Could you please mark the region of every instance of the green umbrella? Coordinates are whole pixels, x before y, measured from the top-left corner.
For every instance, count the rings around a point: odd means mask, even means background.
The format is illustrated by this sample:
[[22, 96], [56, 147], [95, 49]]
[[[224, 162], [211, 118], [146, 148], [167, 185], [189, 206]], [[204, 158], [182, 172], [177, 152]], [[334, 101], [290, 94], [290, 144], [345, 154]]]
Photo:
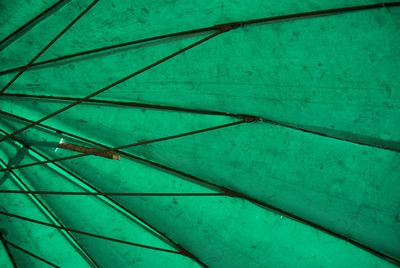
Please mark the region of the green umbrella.
[[349, 267], [391, 267], [400, 264], [400, 2], [358, 1], [261, 1], [214, 0], [210, 1], [161, 0], [157, 1], [80, 0], [4, 1], [0, 3], [1, 20], [0, 43], [0, 267]]

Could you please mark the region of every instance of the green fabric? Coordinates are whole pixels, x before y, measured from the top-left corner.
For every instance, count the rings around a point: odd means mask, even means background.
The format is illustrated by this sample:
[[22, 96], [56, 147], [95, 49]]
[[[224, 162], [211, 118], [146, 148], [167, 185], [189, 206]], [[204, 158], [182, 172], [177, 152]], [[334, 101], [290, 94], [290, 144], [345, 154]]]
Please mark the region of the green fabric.
[[[185, 173], [237, 192], [290, 213], [400, 261], [400, 131], [400, 60], [400, 7], [378, 9], [277, 23], [245, 26], [222, 34], [93, 98], [225, 112], [226, 116], [92, 103], [82, 103], [48, 120], [43, 124], [110, 147], [154, 139], [239, 121], [228, 114], [245, 114], [265, 119], [166, 141], [129, 148], [123, 151], [172, 169], [176, 172], [122, 156], [120, 161], [94, 156], [87, 156], [71, 160], [0, 172], [0, 190], [82, 191], [161, 193], [218, 193], [216, 189], [197, 182], [179, 173]], [[178, 250], [162, 236], [174, 241], [210, 267], [392, 267], [391, 263], [344, 240], [239, 197], [225, 196], [154, 196], [116, 197], [0, 194], [0, 210], [54, 224], [167, 250]], [[112, 1], [101, 1], [58, 40], [38, 61], [91, 49], [153, 36], [228, 22], [302, 12], [375, 3], [379, 1], [227, 1]], [[37, 120], [66, 106], [70, 101], [17, 97], [8, 93], [81, 98], [210, 34], [202, 33], [116, 49], [29, 69], [0, 98], [0, 110], [30, 120]], [[7, 240], [61, 267], [199, 267], [199, 263], [187, 256], [127, 245], [60, 230], [0, 215], [0, 231]], [[0, 71], [27, 64], [50, 40], [92, 2], [88, 0], [71, 0], [0, 51]], [[97, 147], [87, 142], [38, 126], [0, 143], [1, 169], [77, 154], [57, 147], [60, 140], [88, 147]], [[57, 1], [17, 1], [0, 3], [0, 40]], [[28, 123], [0, 112], [0, 137], [23, 127]], [[10, 246], [11, 252], [19, 267], [44, 267], [48, 265]], [[13, 267], [4, 247], [0, 246], [0, 267]], [[15, 76], [15, 72], [0, 76], [0, 89]], [[20, 141], [30, 145], [32, 149], [24, 148]]]
[[0, 263], [1, 267], [10, 268], [14, 267], [13, 266], [11, 260], [10, 260], [8, 255], [5, 249], [4, 244], [0, 244]]

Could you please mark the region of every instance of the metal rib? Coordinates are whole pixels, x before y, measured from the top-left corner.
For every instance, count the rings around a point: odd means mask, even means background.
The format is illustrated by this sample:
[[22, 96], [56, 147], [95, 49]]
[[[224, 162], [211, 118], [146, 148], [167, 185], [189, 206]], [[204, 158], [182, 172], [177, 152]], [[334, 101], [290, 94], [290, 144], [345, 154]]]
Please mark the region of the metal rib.
[[132, 78], [153, 68], [181, 54], [223, 33], [224, 32], [220, 31], [214, 33], [179, 50], [167, 56], [162, 58], [143, 68], [137, 71], [133, 72], [133, 73], [118, 80], [99, 90], [90, 94], [89, 95], [74, 102], [56, 111], [51, 113], [44, 117], [0, 139], [0, 143], [40, 123], [61, 113], [68, 110], [73, 107], [79, 104], [96, 96], [101, 93], [106, 91]]
[[74, 196], [121, 196], [144, 197], [142, 196], [151, 197], [169, 197], [173, 196], [188, 197], [196, 197], [229, 196], [225, 193], [181, 193], [177, 192], [173, 193], [149, 193], [127, 192], [79, 192], [57, 191], [30, 190], [0, 190], [0, 194], [15, 194], [30, 195], [28, 194], [37, 195], [51, 195]]
[[3, 246], [6, 252], [6, 253], [14, 268], [17, 268], [17, 265], [13, 256], [11, 253], [11, 252], [5, 239], [4, 238], [2, 233], [0, 233], [0, 239]]
[[[71, 0], [60, 0], [54, 4], [33, 18], [13, 32], [6, 37], [0, 41], [0, 51], [7, 47], [8, 46], [13, 42], [15, 41], [41, 21], [49, 16], [65, 5], [66, 3], [70, 1]], [[23, 66], [22, 66], [18, 68], [23, 68]]]
[[[73, 247], [77, 249], [80, 255], [93, 267], [99, 267], [95, 260], [91, 257], [89, 253], [85, 250], [71, 233], [67, 231], [63, 231], [65, 232], [61, 232], [72, 245]], [[63, 224], [51, 211], [38, 197], [33, 194], [31, 197], [36, 206], [41, 210], [43, 210], [45, 216], [49, 218], [51, 221], [56, 222], [59, 226], [65, 226]], [[13, 171], [11, 171], [12, 175], [16, 178], [18, 183], [22, 185], [23, 187], [29, 191], [31, 191], [30, 189], [17, 174]], [[7, 165], [6, 164], [1, 158], [0, 161], [5, 167]]]
[[[53, 163], [54, 166], [59, 169], [66, 173], [73, 178], [86, 186], [96, 192], [89, 192], [89, 194], [105, 197], [108, 202], [104, 202], [109, 205], [115, 209], [117, 206], [118, 210], [116, 211], [120, 212], [122, 211], [125, 216], [131, 217], [138, 221], [142, 224], [144, 224], [146, 228], [153, 232], [160, 238], [164, 241], [171, 246], [176, 248], [181, 254], [186, 256], [190, 258], [199, 264], [204, 267], [209, 267], [193, 254], [186, 249], [181, 245], [175, 242], [156, 228], [148, 223], [148, 222], [130, 210], [125, 207], [124, 206], [107, 195], [105, 195], [93, 186], [81, 178], [62, 166], [56, 163]], [[44, 159], [48, 159], [47, 157], [35, 149], [31, 147], [30, 150]], [[16, 141], [26, 147], [28, 146], [22, 141], [14, 138], [12, 139]], [[72, 182], [76, 183], [73, 179]]]
[[[110, 100], [94, 99], [90, 99], [83, 102], [83, 103], [88, 104], [105, 105], [121, 107], [126, 107], [139, 108], [159, 110], [174, 111], [190, 113], [202, 114], [209, 115], [228, 116], [238, 118], [242, 117], [239, 115], [226, 112], [207, 110], [188, 108], [172, 106], [164, 105], [151, 104], [135, 102], [120, 101]], [[36, 95], [30, 94], [8, 93], [4, 93], [3, 96], [13, 98], [20, 98], [24, 99], [27, 98], [38, 99], [48, 101], [62, 101], [71, 102], [79, 100], [79, 98], [73, 97], [58, 96]], [[1, 112], [5, 113], [7, 112], [0, 111]]]
[[61, 267], [57, 265], [35, 254], [13, 243], [7, 240], [5, 240], [5, 243], [24, 253], [41, 261], [53, 267], [55, 267], [59, 268]]
[[60, 226], [45, 222], [15, 214], [3, 211], [0, 211], [0, 215], [3, 215], [9, 217], [18, 219], [24, 221], [45, 226], [56, 229], [61, 230], [63, 230], [75, 233], [92, 237], [100, 239], [114, 242], [128, 245], [147, 249], [152, 250], [175, 254], [184, 255], [180, 252], [171, 250], [142, 244], [123, 240], [121, 239], [105, 236], [96, 234], [89, 232], [71, 228], [65, 227]]
[[[316, 11], [306, 12], [263, 18], [244, 21], [227, 22], [227, 23], [178, 32], [160, 35], [117, 44], [98, 48], [79, 52], [35, 63], [31, 65], [33, 67], [43, 65], [77, 57], [101, 52], [109, 50], [152, 41], [165, 39], [174, 37], [190, 35], [199, 33], [203, 33], [218, 30], [224, 27], [231, 26], [238, 27], [248, 25], [263, 23], [273, 23], [284, 22], [299, 19], [313, 18], [322, 16], [335, 15], [345, 13], [375, 9], [396, 7], [400, 6], [400, 2], [391, 2], [387, 3], [382, 3], [367, 5], [347, 7], [345, 8], [338, 8]], [[22, 66], [17, 67], [6, 70], [0, 72], [0, 75], [11, 73], [19, 70], [24, 67]]]
[[[351, 238], [334, 231], [301, 217], [262, 201], [224, 186], [219, 185], [193, 175], [159, 163], [122, 151], [118, 150], [119, 154], [123, 155], [129, 159], [142, 163], [171, 174], [174, 174], [179, 177], [199, 184], [225, 193], [231, 196], [245, 199], [266, 209], [287, 217], [337, 238], [348, 242], [381, 258], [397, 265], [400, 265], [400, 261], [392, 257], [365, 245]], [[111, 148], [105, 145], [77, 135], [49, 126], [40, 123], [40, 127], [78, 139], [105, 148]], [[15, 116], [17, 118], [23, 121], [29, 121], [29, 119]]]
[[92, 8], [97, 4], [99, 0], [95, 0], [84, 10], [69, 24], [58, 34], [36, 55], [29, 61], [27, 65], [23, 66], [15, 76], [0, 90], [0, 95], [6, 91], [31, 65], [46, 51], [68, 30], [81, 18]]
[[[160, 138], [138, 142], [136, 142], [108, 149], [102, 149], [97, 152], [107, 152], [111, 151], [116, 152], [119, 150], [139, 146], [175, 139], [207, 132], [229, 127], [245, 123], [251, 122], [257, 120], [253, 118], [247, 119], [234, 122], [216, 126], [183, 133], [175, 135], [168, 136]], [[10, 171], [13, 170], [40, 165], [59, 162], [86, 156], [93, 154], [91, 153], [79, 153], [74, 155], [41, 161], [10, 167], [0, 169], [0, 172]], [[247, 121], [251, 119], [252, 121]]]

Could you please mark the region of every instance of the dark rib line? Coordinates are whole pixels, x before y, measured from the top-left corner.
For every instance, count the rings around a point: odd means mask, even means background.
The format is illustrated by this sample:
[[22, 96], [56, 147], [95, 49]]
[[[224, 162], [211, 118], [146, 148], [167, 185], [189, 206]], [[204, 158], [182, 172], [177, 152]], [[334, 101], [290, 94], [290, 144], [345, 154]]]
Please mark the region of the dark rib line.
[[282, 22], [294, 20], [298, 19], [311, 18], [332, 15], [347, 13], [358, 11], [362, 11], [374, 9], [384, 8], [399, 7], [400, 5], [400, 1], [397, 2], [381, 3], [366, 5], [337, 8], [315, 11], [305, 12], [293, 14], [275, 16], [273, 17], [263, 18], [244, 21], [232, 22], [231, 24], [242, 26], [243, 25], [247, 25], [263, 23]]
[[120, 154], [135, 160], [176, 175], [182, 178], [182, 177], [196, 183], [210, 186], [216, 190], [220, 191], [224, 193], [229, 196], [243, 199], [255, 204], [267, 210], [272, 211], [280, 215], [287, 217], [300, 223], [311, 227], [336, 238], [347, 242], [372, 254], [397, 265], [400, 265], [400, 261], [392, 257], [372, 248], [361, 243], [351, 238], [336, 232], [323, 226], [279, 208], [265, 202], [252, 197], [246, 194], [239, 192], [227, 187], [222, 186], [193, 175], [170, 167], [156, 162], [151, 161], [125, 152], [119, 151]]
[[67, 231], [76, 233], [100, 239], [119, 243], [133, 246], [152, 250], [182, 255], [185, 256], [180, 252], [171, 250], [142, 244], [132, 242], [119, 239], [111, 237], [100, 235], [88, 232], [75, 229], [67, 227], [58, 226], [56, 225], [44, 222], [30, 218], [15, 214], [9, 213], [4, 211], [0, 211], [0, 215], [4, 215], [5, 216], [19, 219], [25, 221], [30, 222], [41, 225], [61, 230], [65, 230]]
[[[348, 8], [339, 8], [316, 11], [307, 12], [285, 15], [242, 21], [230, 22], [218, 25], [200, 28], [167, 34], [132, 41], [84, 51], [39, 62], [31, 65], [32, 67], [63, 60], [95, 53], [112, 49], [119, 48], [136, 44], [158, 40], [174, 37], [219, 30], [225, 27], [233, 27], [233, 28], [242, 26], [263, 23], [283, 22], [292, 20], [317, 17], [359, 11], [382, 8], [386, 7], [387, 8], [400, 6], [400, 2], [395, 2], [393, 3], [382, 3], [369, 5], [346, 7]], [[14, 68], [2, 71], [0, 73], [2, 75], [17, 71], [24, 66], [20, 66]]]
[[[169, 136], [150, 140], [145, 141], [137, 142], [130, 144], [115, 147], [108, 149], [100, 150], [95, 154], [102, 152], [108, 152], [112, 151], [114, 152], [117, 150], [123, 149], [155, 143], [188, 136], [202, 133], [219, 129], [234, 126], [240, 124], [247, 123], [250, 121], [245, 120], [241, 120], [235, 122], [202, 129]], [[4, 168], [5, 169], [0, 169], [0, 172], [8, 171], [45, 164], [58, 162], [77, 158], [89, 155], [93, 155], [93, 153], [81, 153], [73, 155], [64, 157], [42, 161], [16, 166]]]
[[[84, 51], [72, 54], [51, 59], [35, 63], [30, 66], [33, 67], [64, 60], [76, 57], [83, 56], [91, 54], [109, 50], [117, 48], [121, 48], [127, 46], [153, 41], [169, 38], [190, 35], [198, 33], [203, 33], [213, 31], [215, 30], [215, 27], [207, 27], [193, 30], [185, 31], [174, 33], [151, 37], [119, 44], [107, 46], [99, 48]], [[0, 72], [0, 75], [3, 75], [17, 71], [24, 66], [17, 67], [6, 70]]]
[[131, 78], [156, 66], [169, 59], [174, 57], [183, 52], [222, 33], [245, 25], [281, 21], [285, 21], [290, 19], [294, 19], [326, 15], [341, 13], [346, 12], [363, 10], [386, 7], [390, 7], [399, 6], [400, 2], [396, 2], [394, 3], [384, 3], [372, 5], [358, 6], [345, 8], [333, 9], [321, 11], [317, 11], [288, 15], [244, 21], [218, 25], [214, 26], [219, 31], [193, 44], [158, 61], [136, 72], [113, 83], [98, 91], [91, 94], [84, 98], [79, 101], [73, 103], [25, 127], [14, 132], [7, 136], [0, 139], [0, 143], [1, 142], [15, 135], [24, 131], [29, 128], [62, 112], [76, 105], [109, 89], [114, 86], [119, 84]]
[[343, 240], [374, 255], [394, 264], [400, 265], [400, 261], [397, 259], [377, 250], [372, 248], [357, 241], [351, 238], [334, 231], [323, 226], [315, 223], [311, 221], [279, 208], [264, 202], [256, 199], [245, 194], [233, 191], [225, 187], [227, 193], [231, 192], [232, 196], [239, 197], [243, 198], [253, 203], [284, 216], [289, 218], [300, 223], [307, 225], [332, 236], [339, 239]]
[[55, 191], [34, 191], [28, 190], [30, 191], [12, 190], [0, 190], [0, 194], [22, 194], [26, 195], [30, 194], [37, 195], [55, 195], [78, 196], [135, 196], [142, 197], [140, 196], [169, 197], [173, 196], [192, 197], [196, 197], [217, 196], [227, 196], [227, 193], [140, 193], [134, 192], [136, 193], [130, 192], [77, 192]]
[[275, 125], [287, 128], [292, 129], [310, 134], [312, 134], [341, 141], [348, 142], [354, 144], [371, 147], [374, 148], [391, 151], [396, 152], [400, 152], [400, 149], [384, 145], [376, 145], [372, 143], [367, 143], [360, 141], [352, 140], [335, 136], [315, 131], [301, 127], [295, 126], [291, 124], [268, 119], [264, 118], [261, 118], [261, 121], [272, 125]]
[[[97, 145], [103, 148], [109, 149], [113, 149], [111, 147], [105, 146], [100, 143], [98, 143], [89, 139], [84, 138], [74, 134], [60, 130], [56, 128], [40, 123], [38, 125], [39, 127], [53, 131], [56, 133], [58, 133], [66, 135], [92, 144]], [[0, 110], [0, 114], [2, 114], [18, 119], [18, 120], [30, 123], [34, 122], [35, 121], [19, 116], [3, 111]]]
[[7, 240], [5, 240], [6, 243], [26, 254], [39, 260], [53, 267], [55, 267], [59, 268], [61, 267], [57, 265], [35, 254], [13, 243]]
[[[69, 242], [73, 241], [72, 246], [78, 250], [80, 255], [92, 266], [97, 267], [99, 267], [95, 260], [90, 255], [81, 245], [77, 240], [70, 232], [66, 231], [65, 230], [66, 234], [64, 232], [63, 234], [68, 239], [66, 240], [70, 239]], [[49, 219], [55, 221], [58, 225], [63, 226], [64, 226], [62, 222], [54, 214], [38, 197], [33, 194], [33, 199], [37, 203], [33, 202], [38, 208], [39, 210], [43, 211], [45, 216]], [[14, 171], [11, 171], [12, 174], [17, 180], [24, 187], [30, 191], [29, 187], [26, 184]], [[7, 167], [7, 166], [4, 160], [0, 159], [0, 161], [3, 165]], [[4, 133], [4, 132], [5, 131], [1, 130], [0, 131]]]
[[22, 68], [20, 70], [0, 91], [0, 94], [4, 93], [29, 67], [48, 49], [68, 30], [93, 7], [98, 3], [98, 0], [95, 0], [83, 11], [69, 24], [58, 34], [35, 56], [29, 61], [29, 63]]
[[[110, 196], [102, 196], [105, 198], [111, 203], [120, 209], [125, 213], [139, 221], [146, 226], [146, 231], [148, 231], [147, 228], [154, 232], [157, 237], [166, 242], [173, 247], [179, 250], [181, 254], [186, 256], [190, 258], [204, 267], [209, 267], [193, 254], [187, 250], [182, 246], [174, 241], [165, 234], [155, 227], [149, 223], [144, 219], [114, 199]], [[72, 177], [79, 181], [98, 193], [101, 193], [101, 191], [91, 184], [83, 179], [57, 163], [52, 163], [54, 165], [62, 170]], [[48, 159], [45, 155], [42, 154], [38, 151], [33, 148], [29, 149], [33, 151], [42, 157]], [[116, 208], [113, 206], [111, 207], [114, 209]], [[106, 204], [109, 205], [111, 204]]]
[[[185, 108], [165, 105], [145, 104], [147, 103], [131, 102], [119, 101], [109, 100], [94, 99], [90, 99], [83, 102], [88, 103], [101, 104], [113, 106], [133, 107], [150, 109], [163, 110], [184, 112], [211, 115], [216, 115], [236, 117], [241, 117], [237, 115], [225, 112], [205, 110], [199, 109]], [[5, 93], [2, 95], [8, 97], [27, 98], [42, 99], [46, 100], [63, 101], [76, 101], [80, 99], [73, 97], [68, 97], [62, 96], [64, 97], [41, 95], [20, 94], [16, 93]]]
[[[63, 6], [63, 5], [60, 4], [65, 4], [69, 1], [62, 0], [60, 0], [54, 4], [33, 18], [13, 32], [6, 37], [0, 41], [0, 50], [4, 49], [7, 46], [23, 35], [25, 33], [28, 31], [38, 23], [44, 19], [48, 16], [52, 14]], [[23, 67], [18, 67], [21, 68]]]
[[287, 217], [298, 222], [311, 227], [334, 237], [345, 241], [350, 243], [355, 246], [373, 254], [379, 257], [397, 265], [400, 265], [400, 261], [379, 251], [372, 248], [354, 240], [350, 237], [346, 237], [346, 236], [336, 232], [335, 231], [314, 223], [311, 221], [296, 215], [265, 202], [252, 197], [243, 193], [239, 192], [227, 187], [222, 186], [185, 172], [176, 169], [132, 154], [121, 151], [117, 151], [122, 155], [136, 161], [141, 162], [162, 170], [176, 175], [179, 177], [188, 179], [190, 181], [198, 183], [198, 184], [207, 185], [230, 196], [244, 199], [248, 201], [266, 209]]
[[222, 186], [185, 172], [176, 169], [153, 161], [130, 154], [125, 152], [119, 151], [120, 154], [135, 160], [176, 175], [182, 178], [186, 178], [190, 181], [195, 182], [199, 184], [207, 185], [232, 197], [240, 198], [248, 201], [270, 211], [274, 212], [289, 218], [303, 224], [311, 227], [334, 237], [345, 241], [350, 243], [355, 246], [373, 254], [379, 257], [397, 265], [400, 265], [400, 261], [379, 251], [372, 248], [334, 231], [323, 226], [279, 208], [265, 202], [252, 197], [246, 194], [239, 192], [227, 187]]
[[[146, 225], [146, 227], [150, 229], [156, 233], [161, 239], [165, 241], [180, 251], [184, 255], [192, 259], [198, 263], [203, 267], [209, 267], [192, 253], [185, 249], [182, 245], [178, 244], [171, 239], [155, 227], [150, 224], [144, 219], [137, 215], [133, 212], [125, 207], [117, 201], [112, 198], [108, 196], [104, 196], [106, 199], [132, 217], [133, 217]], [[52, 163], [57, 167], [65, 172], [70, 176], [74, 178], [80, 182], [84, 184], [96, 192], [101, 192], [90, 184], [81, 178], [62, 166], [57, 163]], [[31, 147], [29, 149], [37, 154], [47, 160], [48, 158], [44, 155], [35, 149]], [[12, 139], [20, 143], [25, 147], [29, 147], [24, 142], [14, 138]], [[6, 133], [2, 129], [1, 132]], [[12, 170], [12, 172], [16, 177], [16, 175]]]
[[162, 58], [151, 64], [123, 78], [118, 80], [99, 90], [90, 94], [87, 96], [64, 107], [26, 126], [0, 139], [0, 143], [1, 142], [10, 138], [46, 120], [67, 110], [105, 91], [132, 78], [165, 62], [183, 53], [188, 50], [197, 46], [217, 36], [224, 32], [220, 31], [212, 34], [175, 52], [167, 56]]
[[[236, 118], [256, 117], [252, 115], [245, 115], [225, 112], [204, 110], [171, 106], [149, 104], [133, 102], [113, 101], [107, 100], [91, 99], [84, 102], [91, 103], [109, 105], [113, 106], [134, 107], [140, 108], [184, 112], [201, 114], [214, 115], [228, 116]], [[384, 145], [378, 145], [370, 143], [343, 138], [315, 131], [302, 127], [295, 126], [291, 124], [265, 118], [261, 118], [263, 122], [308, 133], [324, 137], [342, 141], [365, 146], [396, 152], [400, 152], [400, 149]], [[66, 97], [48, 96], [40, 95], [22, 94], [14, 93], [10, 94], [6, 93], [2, 95], [9, 97], [26, 98], [33, 98], [49, 100], [66, 101], [75, 101], [80, 98]], [[6, 112], [0, 111], [0, 112], [8, 115], [15, 116], [11, 114]]]
[[[109, 196], [102, 196], [106, 199], [111, 203], [116, 206], [120, 209], [125, 213], [143, 223], [160, 238], [166, 242], [180, 251], [182, 255], [184, 255], [190, 258], [199, 264], [203, 267], [209, 267], [197, 257], [193, 254], [187, 250], [182, 245], [178, 244], [167, 236], [167, 235], [163, 233], [155, 227], [150, 224], [144, 219], [139, 216]], [[62, 170], [75, 179], [80, 182], [87, 186], [91, 189], [97, 192], [101, 192], [89, 183], [67, 169], [57, 163], [53, 163], [56, 167]], [[48, 158], [44, 155], [35, 149], [31, 147], [29, 149], [45, 159], [48, 160]], [[29, 147], [24, 142], [14, 138], [12, 139], [20, 143], [25, 147]], [[16, 177], [16, 175], [12, 170], [12, 172]], [[114, 210], [115, 208], [113, 205], [112, 207]], [[111, 205], [108, 202], [107, 205]], [[2, 130], [3, 134], [5, 132]]]
[[[397, 265], [399, 265], [400, 261], [368, 246], [362, 244], [346, 236], [305, 219], [301, 217], [259, 200], [247, 195], [234, 190], [208, 181], [193, 175], [147, 159], [122, 151], [116, 151], [120, 154], [123, 155], [129, 159], [140, 162], [169, 173], [177, 175], [177, 176], [202, 185], [206, 185], [214, 189], [225, 193], [231, 196], [241, 198], [258, 205], [266, 209], [287, 217], [337, 238], [348, 242], [357, 247], [367, 251], [379, 257]], [[41, 124], [41, 126], [47, 129], [61, 133], [104, 148], [108, 148], [107, 146], [85, 138], [66, 132], [57, 129], [52, 127]], [[29, 119], [15, 116], [17, 118], [23, 121], [29, 121]]]
[[2, 243], [5, 250], [14, 268], [17, 268], [17, 265], [13, 256], [11, 253], [11, 252], [8, 246], [7, 242], [4, 238], [2, 233], [0, 233], [0, 237], [1, 243]]

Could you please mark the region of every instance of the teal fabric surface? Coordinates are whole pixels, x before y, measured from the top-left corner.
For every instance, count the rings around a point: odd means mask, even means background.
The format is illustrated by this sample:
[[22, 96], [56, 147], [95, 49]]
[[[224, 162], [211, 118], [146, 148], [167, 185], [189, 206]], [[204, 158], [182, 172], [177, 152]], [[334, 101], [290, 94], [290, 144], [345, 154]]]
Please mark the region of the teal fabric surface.
[[[238, 1], [234, 0], [190, 1], [97, 1], [81, 0], [59, 1], [16, 1], [0, 1], [0, 124], [0, 231], [4, 240], [0, 247], [0, 267], [31, 267], [297, 267], [392, 267], [400, 264], [400, 190], [400, 4], [394, 0], [370, 9], [291, 19], [253, 24], [244, 21], [298, 13], [376, 4], [380, 1]], [[29, 66], [25, 66], [58, 34], [93, 2], [94, 6]], [[120, 46], [126, 42], [205, 27], [209, 29]], [[212, 26], [237, 21], [244, 22], [232, 29], [220, 28]], [[217, 35], [197, 45], [192, 45], [213, 34]], [[73, 145], [76, 150], [63, 148], [60, 144]], [[90, 95], [103, 88], [103, 93]]]

